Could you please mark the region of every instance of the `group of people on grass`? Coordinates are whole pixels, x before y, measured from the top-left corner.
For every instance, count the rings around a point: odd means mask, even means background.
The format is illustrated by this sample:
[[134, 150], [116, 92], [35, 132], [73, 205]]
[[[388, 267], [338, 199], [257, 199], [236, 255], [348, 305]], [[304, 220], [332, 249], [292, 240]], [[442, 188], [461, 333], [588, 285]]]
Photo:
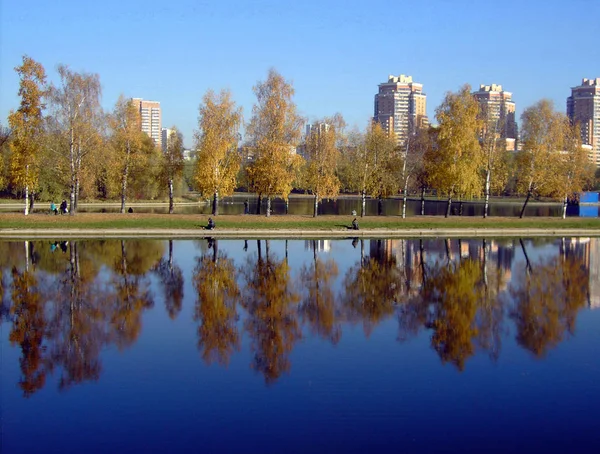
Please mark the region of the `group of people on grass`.
[[53, 201], [52, 201], [50, 206], [50, 210], [52, 214], [56, 215], [60, 213], [61, 214], [67, 214], [68, 212], [68, 208], [66, 200], [63, 199], [61, 203], [59, 208], [58, 209]]

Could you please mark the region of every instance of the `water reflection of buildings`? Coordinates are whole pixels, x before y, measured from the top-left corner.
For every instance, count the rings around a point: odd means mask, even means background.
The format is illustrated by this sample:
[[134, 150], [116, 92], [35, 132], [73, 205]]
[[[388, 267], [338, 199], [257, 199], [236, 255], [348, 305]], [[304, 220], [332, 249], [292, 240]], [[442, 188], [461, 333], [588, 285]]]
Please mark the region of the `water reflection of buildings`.
[[409, 294], [418, 292], [423, 284], [423, 273], [424, 267], [430, 267], [437, 262], [453, 262], [470, 258], [480, 262], [486, 261], [488, 273], [496, 273], [502, 284], [500, 290], [503, 290], [511, 279], [511, 269], [515, 256], [515, 249], [512, 241], [504, 241], [475, 239], [463, 240], [454, 239], [398, 240], [390, 240], [378, 239], [369, 241], [369, 257], [382, 263], [395, 264], [404, 277], [405, 289]]
[[326, 240], [305, 240], [304, 245], [305, 250], [308, 250], [320, 252], [329, 252], [331, 249], [331, 240], [324, 239]]
[[563, 245], [565, 254], [573, 254], [582, 259], [582, 263], [589, 273], [589, 307], [593, 309], [600, 308], [600, 238], [573, 238], [568, 240], [563, 241]]

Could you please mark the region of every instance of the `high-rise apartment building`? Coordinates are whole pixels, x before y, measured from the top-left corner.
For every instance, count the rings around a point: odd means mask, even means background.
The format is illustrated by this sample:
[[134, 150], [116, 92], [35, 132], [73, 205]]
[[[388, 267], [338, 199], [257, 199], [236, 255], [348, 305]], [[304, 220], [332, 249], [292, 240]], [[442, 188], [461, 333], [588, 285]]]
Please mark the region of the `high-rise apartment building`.
[[141, 130], [154, 140], [155, 145], [162, 148], [161, 110], [160, 106], [160, 102], [154, 101], [146, 101], [141, 98], [132, 98], [132, 101], [139, 110], [141, 117]]
[[171, 133], [175, 130], [171, 128], [162, 128], [161, 131], [161, 140], [162, 148], [163, 152], [166, 152], [170, 139]]
[[572, 124], [578, 124], [580, 128], [582, 142], [589, 151], [588, 155], [591, 162], [600, 168], [600, 78], [592, 79], [585, 79], [584, 77], [580, 86], [571, 87], [571, 96], [567, 98], [567, 114]]
[[487, 85], [481, 84], [479, 91], [473, 92], [473, 95], [482, 107], [482, 111], [487, 113], [488, 126], [493, 124], [496, 129], [499, 138], [506, 139], [507, 149], [514, 151], [518, 132], [515, 114], [515, 104], [512, 100], [512, 93], [503, 90], [502, 85], [495, 84]]
[[408, 136], [415, 132], [417, 128], [428, 126], [428, 120], [426, 114], [426, 95], [422, 90], [422, 84], [414, 82], [411, 76], [401, 75], [397, 77], [390, 75], [387, 82], [379, 84], [379, 92], [375, 95], [374, 108], [374, 121], [378, 122], [384, 130], [395, 137], [398, 145], [402, 145]]

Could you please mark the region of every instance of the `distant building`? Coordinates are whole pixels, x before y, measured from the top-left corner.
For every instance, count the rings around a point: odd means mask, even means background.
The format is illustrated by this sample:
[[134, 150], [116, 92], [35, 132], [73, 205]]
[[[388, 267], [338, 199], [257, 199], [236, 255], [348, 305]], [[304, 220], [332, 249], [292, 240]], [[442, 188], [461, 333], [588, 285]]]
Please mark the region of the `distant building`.
[[516, 142], [518, 131], [515, 115], [515, 104], [512, 100], [512, 93], [503, 90], [502, 85], [495, 84], [487, 85], [481, 84], [479, 90], [472, 93], [475, 98], [479, 103], [483, 112], [487, 112], [489, 124], [495, 127], [499, 138], [506, 139], [507, 150], [515, 151]]
[[580, 86], [571, 87], [571, 96], [567, 98], [567, 114], [572, 124], [578, 124], [580, 128], [582, 143], [591, 147], [591, 151], [588, 152], [589, 160], [600, 168], [600, 78], [592, 79], [587, 79], [583, 78]]
[[161, 114], [160, 102], [154, 101], [146, 101], [141, 98], [132, 98], [132, 101], [139, 110], [141, 117], [141, 130], [154, 140], [155, 145], [162, 148], [162, 137]]
[[414, 133], [418, 128], [428, 126], [428, 120], [426, 114], [426, 95], [422, 90], [422, 84], [414, 82], [411, 76], [401, 75], [397, 77], [390, 75], [387, 82], [379, 84], [379, 92], [375, 95], [374, 106], [374, 121], [380, 124], [385, 131], [396, 139], [397, 145], [402, 145], [410, 134]]
[[162, 128], [161, 131], [161, 140], [162, 148], [163, 152], [166, 152], [168, 145], [169, 145], [171, 133], [174, 132], [174, 129], [168, 128]]

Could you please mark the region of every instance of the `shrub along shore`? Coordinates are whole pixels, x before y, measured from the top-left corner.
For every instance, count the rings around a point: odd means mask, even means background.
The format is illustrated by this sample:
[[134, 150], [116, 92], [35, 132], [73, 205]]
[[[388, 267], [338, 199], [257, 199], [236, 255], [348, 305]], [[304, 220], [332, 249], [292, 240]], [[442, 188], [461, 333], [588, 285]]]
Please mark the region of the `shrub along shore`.
[[489, 217], [489, 218], [421, 216], [403, 219], [399, 216], [369, 216], [358, 219], [360, 231], [351, 230], [352, 216], [331, 216], [273, 215], [268, 218], [256, 215], [221, 215], [214, 217], [216, 230], [205, 230], [209, 215], [125, 213], [80, 213], [75, 216], [38, 214], [26, 216], [14, 213], [0, 214], [0, 237], [21, 237], [34, 236], [39, 237], [78, 236], [168, 236], [230, 236], [234, 237], [255, 236], [391, 236], [527, 236], [554, 235], [565, 236], [578, 235], [589, 236], [600, 235], [600, 218], [570, 218], [564, 219], [552, 217], [525, 218]]

